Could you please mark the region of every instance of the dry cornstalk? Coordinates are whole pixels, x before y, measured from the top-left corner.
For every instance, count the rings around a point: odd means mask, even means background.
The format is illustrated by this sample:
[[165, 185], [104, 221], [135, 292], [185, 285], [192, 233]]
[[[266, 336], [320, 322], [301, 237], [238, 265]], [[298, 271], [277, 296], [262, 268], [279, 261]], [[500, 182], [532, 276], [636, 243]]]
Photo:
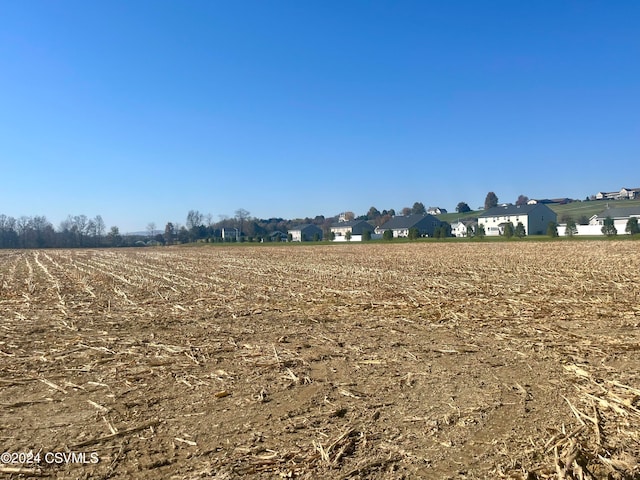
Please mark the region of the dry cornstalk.
[[70, 448], [79, 448], [99, 443], [123, 436], [153, 427], [159, 424], [159, 420], [152, 420], [143, 424], [110, 434], [105, 436], [92, 439], [81, 442], [70, 446]]

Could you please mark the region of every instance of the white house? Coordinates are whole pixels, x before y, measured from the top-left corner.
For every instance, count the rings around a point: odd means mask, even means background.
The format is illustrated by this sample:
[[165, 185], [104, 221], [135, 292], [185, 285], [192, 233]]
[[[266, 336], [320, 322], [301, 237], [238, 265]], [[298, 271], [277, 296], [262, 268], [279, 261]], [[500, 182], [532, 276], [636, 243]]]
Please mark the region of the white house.
[[307, 241], [311, 241], [315, 239], [322, 240], [323, 234], [322, 229], [312, 224], [305, 224], [289, 229], [288, 233], [291, 235], [291, 241], [298, 242]]
[[614, 200], [631, 199], [635, 199], [640, 198], [640, 188], [629, 188], [623, 187], [620, 191], [610, 192], [598, 192], [595, 196], [595, 200]]
[[622, 188], [619, 193], [619, 198], [622, 199], [635, 199], [640, 198], [640, 188]]
[[619, 234], [624, 234], [628, 220], [633, 217], [638, 219], [640, 223], [640, 206], [633, 207], [628, 207], [608, 208], [599, 214], [591, 217], [588, 224], [602, 228], [606, 219], [609, 218], [613, 219], [615, 228]]
[[473, 220], [466, 221], [456, 221], [451, 224], [451, 232], [453, 236], [460, 237], [468, 237], [468, 228], [474, 228], [477, 224], [477, 222]]
[[[576, 236], [594, 236], [603, 235], [602, 231], [602, 227], [598, 225], [582, 225], [576, 224], [576, 230], [574, 234]], [[559, 224], [557, 227], [558, 235], [562, 237], [562, 236], [566, 236], [566, 224]]]
[[347, 241], [347, 236], [350, 241], [361, 241], [365, 231], [369, 231], [372, 235], [372, 239], [376, 237], [376, 234], [374, 233], [375, 227], [364, 220], [354, 220], [350, 221], [341, 221], [336, 224], [334, 224], [329, 228], [334, 235], [334, 241]]
[[[605, 220], [609, 217], [614, 221], [614, 225], [619, 235], [626, 234], [626, 228], [628, 220], [633, 217], [637, 218], [640, 224], [640, 205], [633, 207], [608, 208], [599, 214], [592, 216], [589, 220], [589, 225], [576, 225], [575, 236], [599, 236], [603, 235], [602, 230]], [[566, 236], [566, 224], [562, 224], [558, 225], [558, 236]]]
[[447, 210], [443, 208], [437, 207], [429, 207], [427, 210], [427, 214], [431, 215], [435, 215], [446, 214], [447, 212]]
[[510, 222], [515, 227], [518, 223], [522, 223], [525, 229], [526, 235], [542, 235], [546, 233], [549, 222], [557, 222], [557, 217], [556, 213], [544, 204], [539, 203], [537, 204], [497, 206], [486, 211], [478, 217], [478, 226], [483, 226], [487, 236], [497, 236], [503, 234], [505, 225]]

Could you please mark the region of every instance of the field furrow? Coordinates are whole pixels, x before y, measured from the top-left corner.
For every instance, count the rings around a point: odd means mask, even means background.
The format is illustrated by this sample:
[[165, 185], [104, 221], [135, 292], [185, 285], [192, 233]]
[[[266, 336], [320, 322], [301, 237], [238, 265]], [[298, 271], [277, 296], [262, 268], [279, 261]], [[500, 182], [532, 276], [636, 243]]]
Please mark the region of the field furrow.
[[475, 243], [362, 244], [331, 246], [222, 246], [190, 248], [0, 252], [0, 438], [5, 451], [72, 451], [99, 455], [99, 464], [23, 465], [22, 474], [58, 478], [369, 478], [373, 479], [436, 478], [622, 479], [640, 476], [640, 284], [636, 278], [640, 265], [638, 242]]

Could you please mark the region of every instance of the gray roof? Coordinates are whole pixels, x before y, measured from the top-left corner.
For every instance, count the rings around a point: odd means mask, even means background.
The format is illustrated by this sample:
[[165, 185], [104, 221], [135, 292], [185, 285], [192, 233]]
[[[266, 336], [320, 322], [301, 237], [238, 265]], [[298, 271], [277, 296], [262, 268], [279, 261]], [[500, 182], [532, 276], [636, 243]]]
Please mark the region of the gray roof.
[[514, 205], [499, 206], [489, 209], [479, 216], [479, 218], [489, 217], [493, 217], [509, 215], [529, 215], [533, 211], [540, 208], [546, 209], [555, 214], [550, 208], [543, 204], [539, 203], [538, 204]]
[[413, 214], [408, 216], [397, 216], [393, 217], [388, 221], [380, 227], [380, 229], [387, 230], [404, 229], [408, 229], [413, 228], [417, 224], [426, 218], [431, 219], [439, 223], [439, 220], [435, 216], [427, 214]]
[[338, 222], [331, 225], [331, 227], [336, 228], [340, 228], [353, 227], [358, 225], [362, 223], [367, 223], [368, 225], [368, 222], [364, 220], [353, 220], [349, 221], [343, 222]]
[[312, 229], [316, 229], [321, 231], [321, 228], [313, 224], [304, 224], [289, 229], [289, 231], [302, 231], [306, 230], [310, 228]]
[[623, 207], [609, 208], [605, 210], [601, 213], [597, 215], [597, 218], [604, 219], [608, 217], [615, 218], [626, 218], [632, 216], [640, 216], [640, 206], [635, 206], [631, 207]]

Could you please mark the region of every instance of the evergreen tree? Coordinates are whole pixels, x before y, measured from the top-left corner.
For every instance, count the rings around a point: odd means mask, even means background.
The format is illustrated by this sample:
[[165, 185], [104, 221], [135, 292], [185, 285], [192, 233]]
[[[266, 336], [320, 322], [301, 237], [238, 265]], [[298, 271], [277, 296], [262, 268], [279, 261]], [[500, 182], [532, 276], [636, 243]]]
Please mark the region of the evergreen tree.
[[504, 228], [503, 235], [508, 239], [512, 238], [513, 237], [515, 232], [514, 229], [513, 223], [509, 222], [504, 226]]
[[457, 206], [456, 207], [456, 212], [461, 213], [465, 213], [471, 211], [471, 210], [468, 204], [464, 202], [459, 202]]
[[426, 213], [426, 209], [423, 203], [419, 202], [415, 202], [411, 210], [412, 215], [413, 214], [424, 214]]
[[617, 230], [615, 226], [614, 221], [611, 217], [606, 217], [604, 224], [601, 230], [603, 234], [610, 237], [613, 236], [617, 235]]
[[488, 193], [485, 199], [484, 207], [485, 211], [498, 205], [498, 199], [497, 195], [493, 192], [488, 192]]

